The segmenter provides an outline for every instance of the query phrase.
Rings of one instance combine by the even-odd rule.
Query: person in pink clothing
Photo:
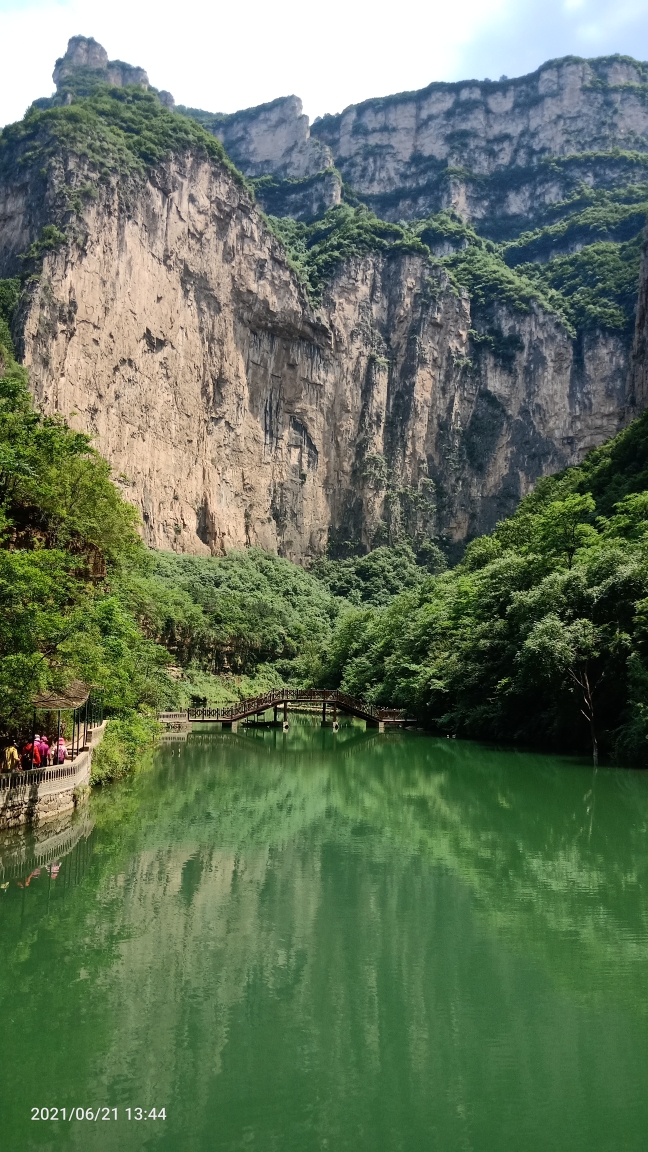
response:
[[[53,749],[53,755],[52,764],[63,764],[65,761],[67,753],[67,748],[63,737],[60,737]]]
[[[40,739],[38,746],[39,747],[41,766],[47,766],[50,761],[50,750],[47,738],[43,735]]]

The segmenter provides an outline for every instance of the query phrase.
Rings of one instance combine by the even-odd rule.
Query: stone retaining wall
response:
[[[0,777],[0,830],[47,820],[72,810],[89,787],[92,757],[94,749],[102,740],[107,722],[88,732],[88,744],[73,761],[46,769],[36,769]]]

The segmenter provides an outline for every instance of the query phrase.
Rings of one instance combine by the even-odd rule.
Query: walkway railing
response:
[[[70,756],[72,749],[68,748],[69,759],[58,765],[44,766],[11,772],[0,772],[0,793],[15,788],[25,789],[45,785],[50,785],[85,772],[87,768],[87,758],[83,754],[90,751],[95,743],[95,738],[105,724],[105,720],[89,725],[84,746],[78,749],[74,755]],[[50,788],[46,788],[46,791],[57,790]],[[83,758],[79,764],[79,757]]]
[[[0,774],[0,792],[13,788],[26,788],[40,785],[47,782],[57,780],[76,775],[80,767],[74,762],[58,766],[30,769],[16,772]]]
[[[382,723],[403,723],[406,714],[404,710],[379,707],[337,690],[276,688],[260,695],[215,708],[190,708],[184,711],[158,713],[158,718],[163,722],[172,723],[210,721],[238,721],[281,704],[296,703],[330,704],[361,718]]]

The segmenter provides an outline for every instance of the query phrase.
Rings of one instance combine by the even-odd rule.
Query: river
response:
[[[210,1152],[604,1152],[644,1152],[648,1138],[648,774],[591,767],[578,761],[408,733],[379,734],[351,721],[336,733],[296,716],[287,734],[273,729],[203,732],[163,744],[131,779],[93,794],[87,807],[66,826],[0,842],[0,1145],[4,1152],[43,1150]]]

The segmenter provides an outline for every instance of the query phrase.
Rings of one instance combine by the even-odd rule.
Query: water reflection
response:
[[[648,781],[642,774],[591,770],[579,763],[409,735],[378,735],[351,724],[334,734],[305,719],[287,733],[263,729],[195,735],[160,748],[153,770],[93,798],[92,856],[79,883],[49,910],[47,922],[27,927],[7,914],[12,904],[31,902],[33,887],[0,903],[2,1011],[15,1021],[8,1044],[7,1114],[21,1150],[45,1140],[23,1123],[34,1042],[49,1068],[48,1090],[73,1099],[84,1093],[111,1106],[166,1105],[171,1118],[164,1128],[70,1127],[63,1138],[85,1148],[292,1149],[545,1148],[642,1148],[648,1111],[645,1101],[648,951],[645,888]],[[25,1002],[11,1003],[14,987],[30,988]]]
[[[27,885],[41,874],[56,878],[61,868],[61,861],[72,854],[71,868],[66,870],[66,879],[72,884],[78,883],[84,873],[92,853],[90,838],[94,825],[94,818],[86,809],[78,813],[67,813],[35,826],[22,827],[0,834],[0,887],[4,892],[14,883],[19,887]]]

